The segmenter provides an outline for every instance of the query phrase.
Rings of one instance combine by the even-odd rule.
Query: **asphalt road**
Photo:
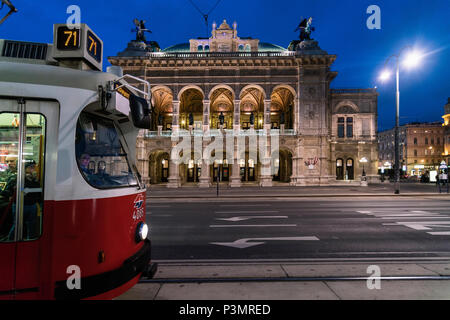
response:
[[[375,197],[294,199],[286,198],[242,199],[174,199],[170,201],[154,199],[147,199],[147,221],[151,227],[152,253],[153,260],[162,261],[226,261],[249,260],[255,261],[268,260],[294,261],[327,259],[370,258],[384,259],[403,258],[427,258],[450,257],[450,199],[436,198],[431,196],[405,198]]]

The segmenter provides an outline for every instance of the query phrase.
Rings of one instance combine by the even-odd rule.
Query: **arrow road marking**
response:
[[[223,218],[216,218],[216,220],[221,220],[226,221],[235,222],[253,219],[263,219],[267,218],[270,219],[281,218],[285,219],[289,217],[287,216],[241,216],[241,217]]]
[[[242,249],[263,244],[265,244],[267,240],[268,241],[316,241],[320,240],[317,237],[313,236],[307,236],[303,237],[287,237],[265,238],[255,238],[239,239],[233,242],[213,242],[209,243],[211,244],[230,247]],[[262,241],[260,242],[248,242],[250,241]]]

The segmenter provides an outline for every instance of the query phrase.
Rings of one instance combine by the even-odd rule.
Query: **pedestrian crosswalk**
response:
[[[365,214],[378,218],[383,221],[387,221],[381,224],[388,226],[401,226],[420,231],[425,231],[427,234],[435,236],[450,236],[450,212],[444,212],[450,210],[429,211],[415,210],[395,209],[389,208],[391,209],[382,209],[358,211],[358,213]]]

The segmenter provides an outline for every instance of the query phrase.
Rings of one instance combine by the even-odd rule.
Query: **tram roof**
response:
[[[0,61],[0,81],[5,82],[26,83],[30,84],[66,87],[96,91],[99,84],[105,85],[105,82],[117,79],[117,76],[113,74],[96,71],[90,71],[78,70],[64,67],[49,65],[25,63],[20,63],[4,61]]]

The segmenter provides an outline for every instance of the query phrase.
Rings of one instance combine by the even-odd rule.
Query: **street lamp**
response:
[[[391,73],[386,67],[389,61],[393,58],[395,58],[396,64],[396,114],[395,137],[395,162],[394,166],[395,176],[395,195],[400,193],[399,158],[400,158],[399,153],[399,106],[400,102],[399,79],[400,57],[406,48],[410,49],[407,55],[403,61],[404,66],[408,68],[412,68],[418,65],[424,55],[415,50],[412,50],[411,46],[404,46],[398,54],[394,54],[387,58],[384,65],[385,69],[381,74],[379,78],[382,81],[386,81],[391,77]]]

